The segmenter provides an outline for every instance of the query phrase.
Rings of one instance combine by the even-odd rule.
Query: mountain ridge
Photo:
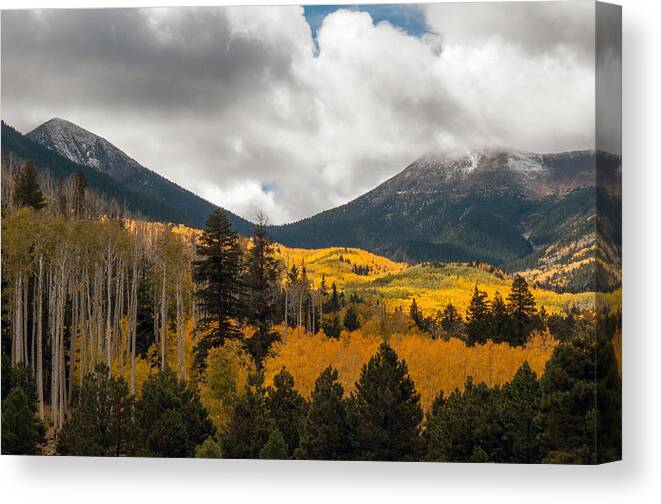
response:
[[[127,191],[139,196],[148,198],[164,210],[156,215],[157,219],[161,214],[165,220],[203,228],[209,214],[215,209],[215,205],[142,165],[123,151],[104,138],[69,121],[59,118],[53,118],[38,126],[23,137],[41,146],[76,164],[106,174]],[[252,223],[229,211],[224,209],[234,229],[245,237],[252,233]]]
[[[512,270],[538,269],[545,272],[558,261],[573,272],[555,276],[550,287],[573,290],[608,290],[620,281],[615,270],[597,276],[602,280],[589,279],[588,264],[597,263],[599,267],[621,261],[621,236],[616,208],[621,202],[619,187],[621,164],[619,157],[597,151],[587,150],[542,154],[498,148],[464,156],[425,154],[379,186],[345,204],[291,224],[270,227],[270,231],[276,240],[288,246],[316,248],[338,246],[363,248],[393,259],[413,262],[434,261],[483,261]],[[548,250],[563,250],[562,258]]]

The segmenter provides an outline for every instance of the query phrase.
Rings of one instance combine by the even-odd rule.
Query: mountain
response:
[[[558,290],[608,290],[619,284],[619,274],[613,266],[621,263],[621,224],[619,183],[621,172],[619,157],[592,151],[578,151],[550,154],[539,154],[503,149],[486,149],[463,153],[425,154],[401,172],[369,192],[346,204],[292,224],[271,227],[270,231],[276,240],[290,247],[319,247],[342,246],[363,248],[396,260],[419,261],[484,261],[513,271],[526,271],[538,284]]]
[[[13,134],[13,144],[21,143],[22,157],[33,159],[36,166],[51,167],[54,163],[62,165],[62,157],[78,167],[86,167],[85,174],[95,173],[106,177],[92,177],[104,181],[98,189],[111,189],[113,197],[129,202],[146,216],[155,220],[184,224],[196,227],[203,227],[208,215],[215,209],[214,205],[143,166],[119,149],[103,138],[71,122],[55,117],[20,138]],[[252,223],[226,210],[229,219],[234,229],[245,236],[252,232]],[[47,149],[58,156],[45,156],[43,151],[35,146]],[[5,146],[5,130],[3,126],[3,150]]]

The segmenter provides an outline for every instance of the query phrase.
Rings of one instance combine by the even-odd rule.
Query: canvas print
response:
[[[2,184],[2,454],[302,460],[594,464],[616,461],[622,457],[621,8],[591,1],[529,2],[12,10],[1,12]]]

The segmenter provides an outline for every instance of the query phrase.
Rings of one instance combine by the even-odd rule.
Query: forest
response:
[[[570,303],[575,297],[563,298],[564,306],[540,304],[551,296],[522,277],[482,265],[406,265],[344,249],[325,256],[324,269],[310,265],[311,252],[289,250],[269,239],[266,216],[258,216],[251,238],[239,237],[220,208],[209,215],[204,230],[139,220],[129,210],[90,189],[82,172],[58,180],[38,173],[30,163],[3,159],[2,188],[2,453],[54,455],[542,463],[593,464],[621,459],[621,312],[617,303]],[[436,276],[419,273],[448,269],[471,288],[448,294]],[[499,284],[479,284],[488,272]],[[429,285],[416,295],[421,276]],[[459,268],[470,272],[470,277],[455,273]]]

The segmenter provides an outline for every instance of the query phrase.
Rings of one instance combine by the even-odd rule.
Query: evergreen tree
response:
[[[324,331],[325,335],[330,338],[339,338],[341,333],[341,326],[339,317],[336,313],[325,319],[322,326]]]
[[[353,306],[351,304],[347,309],[345,314],[343,323],[344,327],[347,331],[353,331],[358,330],[361,326],[356,312]]]
[[[9,357],[6,352],[2,351],[1,356],[1,363],[0,367],[1,379],[0,394],[1,392],[0,400],[0,404],[4,401],[11,391],[11,361]],[[2,325],[4,331],[5,327],[5,321],[3,316]],[[4,299],[2,305],[3,312],[5,307]],[[5,288],[3,284],[2,288],[3,292]]]
[[[338,372],[329,365],[320,375],[317,379],[312,393],[310,405],[300,441],[300,447],[296,452],[296,458],[316,460],[343,460],[349,458],[351,454],[351,425],[348,414],[346,401],[343,397],[344,391],[342,386],[338,381]]]
[[[184,381],[180,381],[172,371],[166,369],[148,377],[143,385],[142,396],[136,405],[136,420],[142,451],[146,456],[169,457],[194,457],[195,448],[207,438],[213,435],[215,430],[206,410],[201,403],[197,391],[188,387]]]
[[[74,199],[75,197],[74,206],[76,216],[80,217],[82,216],[82,212],[85,206],[85,199],[87,184],[87,179],[82,171],[77,171],[74,175]]]
[[[57,438],[57,452],[63,455],[94,456],[116,456],[133,454],[135,446],[135,432],[133,422],[133,399],[129,394],[128,386],[123,378],[116,378],[111,375],[107,366],[99,363],[93,372],[89,373],[84,377],[77,402],[72,414],[66,420]]]
[[[442,393],[437,397],[427,418],[425,433],[427,444],[427,460],[433,461],[456,462],[481,461],[500,462],[504,461],[500,455],[502,440],[502,429],[497,415],[498,389],[490,389],[483,383],[474,386],[471,376],[468,376],[463,392],[455,389],[446,400]],[[479,460],[475,459],[479,454]]]
[[[503,448],[506,452],[505,461],[513,463],[540,463],[539,447],[537,436],[539,431],[533,419],[538,414],[541,397],[541,388],[536,375],[526,361],[517,371],[512,380],[503,386],[500,405],[500,415],[503,426]]]
[[[197,254],[201,258],[193,262],[193,279],[200,287],[196,294],[202,310],[202,315],[199,319],[197,328],[203,335],[196,348],[196,362],[198,369],[202,368],[209,349],[223,344],[226,339],[239,338],[241,334],[235,322],[242,317],[242,306],[243,284],[241,276],[241,251],[238,236],[233,230],[223,210],[217,208],[210,215],[206,223],[206,229],[200,238],[197,248]]]
[[[226,434],[222,440],[222,450],[224,458],[243,459],[254,459],[259,457],[259,452],[266,443],[273,426],[266,403],[266,399],[262,383],[264,379],[259,375],[252,375],[250,379],[245,392],[236,405],[229,425]]]
[[[351,399],[351,414],[356,426],[355,439],[357,450],[356,457],[361,460],[416,460],[420,454],[421,445],[420,426],[423,415],[419,397],[404,361],[399,361],[396,352],[386,343],[382,343],[378,351],[363,368]]]
[[[596,437],[597,462],[602,463],[620,460],[622,456],[622,384],[613,342],[616,331],[622,330],[621,312],[615,315],[609,313],[607,308],[597,314],[596,367],[597,432]]]
[[[467,341],[468,345],[482,344],[486,342],[490,335],[491,329],[491,320],[488,300],[486,292],[480,291],[476,284],[466,315],[466,327]]]
[[[28,161],[23,167],[17,178],[14,196],[14,203],[19,207],[24,207],[28,206],[38,210],[45,207],[46,203],[42,192],[39,185],[36,171],[31,161]]]
[[[328,302],[325,307],[325,311],[328,313],[337,312],[340,308],[340,302],[337,290],[337,285],[333,282],[331,288],[331,294]]]
[[[448,303],[440,316],[440,323],[443,330],[444,330],[448,337],[456,337],[460,335],[463,329],[463,321],[461,316],[452,303]]]
[[[534,298],[528,287],[527,283],[523,277],[516,275],[513,281],[511,291],[508,297],[507,309],[512,319],[513,326],[512,337],[509,342],[514,345],[524,345],[530,333],[535,326],[536,318],[536,306]]]
[[[283,368],[273,378],[273,387],[268,387],[266,393],[266,405],[271,418],[273,421],[276,429],[285,442],[288,456],[293,455],[294,451],[299,446],[299,435],[302,429],[307,413],[307,404],[305,400],[294,387],[294,380],[291,374]]]
[[[417,303],[415,298],[413,298],[410,307],[409,316],[418,328],[422,330],[425,330],[424,318],[421,310],[418,308]]]
[[[287,444],[282,434],[278,428],[275,428],[270,434],[265,444],[259,452],[259,458],[261,459],[282,460],[290,458]]]
[[[1,446],[3,455],[31,455],[36,453],[36,445],[38,441],[38,436],[34,420],[34,413],[30,405],[30,400],[21,388],[14,388],[7,396],[2,404],[2,419]]]
[[[595,446],[597,413],[595,382],[596,374],[595,363],[595,346],[592,335],[587,333],[561,343],[556,347],[541,379],[542,398],[539,413],[534,420],[541,431],[539,438],[543,462],[555,463],[591,464],[597,462]]]
[[[278,338],[278,333],[272,329],[279,312],[277,303],[280,287],[280,265],[274,256],[273,242],[269,239],[266,233],[266,219],[260,214],[254,229],[251,248],[248,253],[246,273],[246,286],[245,313],[247,322],[255,327],[255,332],[248,340],[246,344],[255,361],[257,369],[261,370],[263,360],[268,354],[272,345]]]
[[[9,370],[11,389],[20,388],[25,394],[28,400],[29,407],[33,412],[37,412],[37,391],[32,368],[23,362],[19,362]]]
[[[491,318],[493,326],[492,331],[492,339],[494,343],[500,343],[505,341],[509,341],[509,337],[513,329],[512,319],[511,318],[506,305],[500,293],[496,291],[491,306]]]

